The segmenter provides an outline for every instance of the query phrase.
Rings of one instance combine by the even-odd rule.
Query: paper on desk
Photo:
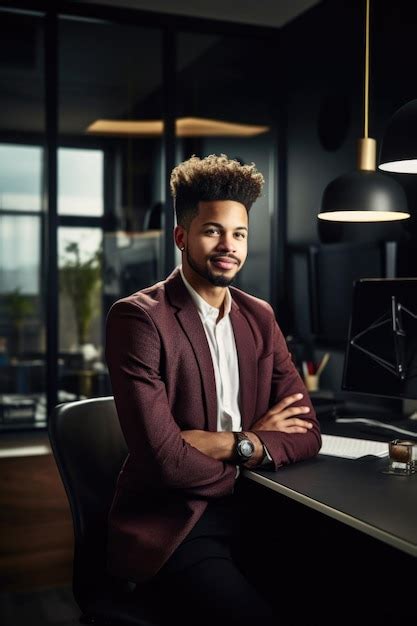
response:
[[[357,459],[368,455],[372,455],[378,457],[387,457],[389,453],[388,447],[388,443],[369,440],[329,435],[322,435],[322,447],[319,454],[351,459]]]

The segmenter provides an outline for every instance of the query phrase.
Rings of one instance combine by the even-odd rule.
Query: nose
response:
[[[233,236],[233,233],[227,234],[229,233],[224,233],[222,237],[220,239],[217,246],[218,249],[226,252],[230,252],[231,253],[236,251],[236,242]]]

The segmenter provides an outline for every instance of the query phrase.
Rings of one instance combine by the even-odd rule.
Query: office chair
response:
[[[73,589],[74,598],[82,612],[79,622],[106,626],[158,626],[159,622],[134,588],[133,583],[112,577],[106,571],[106,546],[107,518],[113,495],[118,474],[127,453],[127,448],[119,423],[113,396],[93,399],[81,400],[58,405],[49,419],[48,433],[53,452],[68,498],[72,514],[74,533]]]

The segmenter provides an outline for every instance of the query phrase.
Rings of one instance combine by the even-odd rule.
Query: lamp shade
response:
[[[417,174],[417,99],[409,102],[396,111],[389,122],[385,131],[381,144],[379,160],[379,168],[385,171],[401,173],[408,173]]]
[[[339,177],[330,182],[325,189],[322,198],[321,210],[318,216],[320,220],[347,222],[370,222],[395,221],[408,218],[407,201],[403,188],[390,177],[371,170],[355,170]]]

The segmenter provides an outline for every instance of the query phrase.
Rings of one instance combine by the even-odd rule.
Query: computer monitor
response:
[[[338,349],[344,349],[348,332],[353,284],[356,280],[373,277],[378,278],[392,278],[396,276],[397,253],[397,242],[382,242],[366,243],[360,242],[298,246],[292,246],[290,250],[289,265],[291,288],[289,292],[292,324],[291,334],[305,340],[314,338],[315,343]]]
[[[417,278],[405,278],[401,279],[362,279],[354,282],[352,309],[345,356],[342,388],[347,391],[403,399],[417,399]]]

